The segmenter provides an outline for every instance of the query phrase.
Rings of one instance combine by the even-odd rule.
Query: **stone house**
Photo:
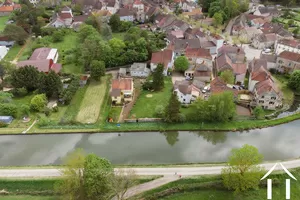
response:
[[[252,44],[255,48],[260,49],[269,48],[273,47],[277,39],[277,37],[275,33],[265,34],[261,33],[263,34],[259,34],[254,37],[252,41]]]
[[[258,29],[255,27],[244,27],[240,32],[240,38],[241,38],[248,42],[252,40],[256,35],[259,35],[263,33],[260,29]]]
[[[184,72],[186,79],[190,79],[197,80],[204,82],[209,82],[211,80],[212,74],[212,68],[207,63],[203,62],[204,63],[196,64],[191,64],[189,68]]]
[[[281,39],[276,41],[274,46],[275,52],[277,55],[284,51],[287,51],[296,53],[300,53],[300,41],[295,39]]]
[[[131,102],[133,98],[134,88],[133,78],[122,78],[120,79],[114,79],[112,82],[111,90],[110,94],[111,98],[113,104],[121,104],[124,102]]]
[[[300,54],[298,53],[291,52],[287,51],[283,51],[278,55],[276,65],[277,63],[277,70],[283,73],[291,73],[296,70],[300,70]]]
[[[128,21],[133,22],[135,20],[134,16],[134,12],[131,10],[127,8],[121,8],[117,11],[116,15],[117,13],[120,17],[120,20],[123,21]]]
[[[133,63],[130,68],[130,75],[133,77],[148,77],[150,74],[150,69],[147,68],[147,63]]]
[[[182,81],[175,81],[174,88],[173,92],[176,94],[178,99],[180,103],[185,104],[189,104],[196,100],[198,98],[202,98],[203,94],[202,96],[201,88],[194,84],[189,81],[184,80]]]
[[[104,2],[103,1],[102,8],[100,9],[104,10],[108,10],[110,13],[114,14],[119,10],[120,6],[119,0],[109,0]]]
[[[67,6],[65,6],[60,12],[56,14],[56,15],[50,24],[50,26],[52,26],[56,28],[65,27],[70,27],[72,25],[73,21],[73,14],[71,8],[70,8]]]
[[[18,10],[22,9],[21,8],[21,5],[14,2],[10,0],[6,0],[2,3],[1,1],[0,4],[0,16],[6,16],[10,15],[13,11]]]

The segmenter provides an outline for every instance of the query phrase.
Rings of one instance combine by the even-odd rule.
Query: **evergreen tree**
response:
[[[178,122],[180,118],[179,113],[180,115],[180,107],[181,105],[177,98],[177,95],[173,93],[169,101],[169,103],[167,107],[166,106],[165,115],[165,121],[168,122]]]
[[[100,81],[101,76],[104,76],[105,74],[105,63],[103,61],[99,61],[95,60],[93,62],[92,60],[91,67],[91,78],[93,78],[95,80]]]
[[[120,18],[119,15],[115,14],[114,14],[110,17],[109,24],[110,25],[113,32],[118,32],[120,28],[121,24]]]
[[[39,84],[40,73],[35,67],[31,66],[24,66],[26,67],[22,67],[13,71],[11,77],[12,81],[12,85],[16,88],[20,88],[25,87],[28,91],[32,91],[38,88]]]
[[[164,65],[162,64],[158,64],[156,69],[155,70],[153,74],[153,87],[155,91],[157,91],[161,90],[164,86],[164,77],[163,73],[164,69]]]
[[[62,83],[59,76],[55,72],[51,70],[47,75],[43,73],[40,74],[40,77],[39,92],[44,93],[45,93],[48,98],[54,96],[58,96],[62,90]]]

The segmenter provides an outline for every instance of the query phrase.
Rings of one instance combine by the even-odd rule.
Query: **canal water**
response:
[[[84,134],[67,134],[45,135],[34,135],[0,136],[0,166],[44,165],[55,164],[61,164],[64,157],[70,152],[77,148],[82,148],[88,153],[94,153],[102,157],[105,157],[115,164],[164,164],[187,163],[204,163],[221,162],[226,161],[229,154],[232,148],[238,148],[245,144],[255,145],[263,155],[265,160],[276,160],[300,158],[300,121],[295,121],[288,124],[262,129],[258,129],[245,132],[185,132],[187,131],[161,133],[157,132],[114,133]]]

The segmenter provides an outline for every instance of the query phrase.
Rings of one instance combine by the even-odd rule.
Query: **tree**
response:
[[[112,32],[111,28],[107,23],[103,23],[102,26],[100,33],[102,37],[106,39],[107,40],[111,39],[112,37]]]
[[[298,28],[294,29],[293,32],[294,35],[298,35],[300,30],[299,26]]]
[[[155,109],[155,116],[160,118],[163,117],[164,113],[164,109],[165,110],[163,105],[157,105]],[[146,82],[143,84],[148,83],[150,82]],[[143,87],[145,87],[144,84]]]
[[[6,24],[4,31],[3,30],[3,35],[5,35],[9,37],[11,39],[17,42],[17,43],[21,45],[24,44],[25,41],[29,35],[25,31],[23,28],[14,24],[8,24],[7,26]]]
[[[84,166],[84,172],[83,176],[84,180],[84,185],[86,196],[87,199],[92,200],[106,199],[109,197],[110,191],[109,183],[110,177],[113,173],[113,168],[111,164],[107,159],[101,158],[94,154],[90,154],[86,156]]]
[[[177,131],[173,131],[175,132],[166,132],[162,133],[164,134],[169,145],[172,146],[177,142],[179,141],[178,136],[179,136],[179,132]]]
[[[12,85],[17,88],[20,88],[25,87],[28,91],[32,91],[38,88],[39,84],[39,77],[40,73],[35,67],[31,66],[24,66],[26,67],[22,67],[13,71],[11,77]]]
[[[222,72],[220,76],[222,80],[228,84],[234,84],[234,78],[235,80],[233,72],[229,70],[226,70]]]
[[[138,183],[138,178],[134,170],[128,170],[118,169],[115,173],[115,175],[111,176],[109,183],[109,188],[111,189],[112,193],[111,197],[115,196],[117,200],[123,200],[125,199],[125,195],[129,188],[132,187]]]
[[[152,85],[154,90],[157,91],[161,90],[164,86],[164,77],[163,73],[164,69],[164,65],[162,64],[158,64],[156,69],[154,70],[153,75],[153,85]]]
[[[261,106],[257,106],[256,108],[255,106],[254,112],[255,118],[258,119],[264,119],[265,117],[265,113],[262,107]]]
[[[292,74],[289,80],[288,81],[288,86],[292,89],[298,91],[296,92],[300,92],[300,70],[295,70]]]
[[[81,43],[82,42],[87,38],[87,37],[92,35],[96,35],[98,34],[96,29],[92,26],[90,25],[82,24],[79,29],[78,33],[78,37]]]
[[[63,39],[64,35],[62,32],[63,31],[55,31],[52,35],[52,39],[54,43],[60,42],[63,41],[64,37]]]
[[[103,61],[99,61],[96,60],[92,61],[91,66],[91,78],[93,78],[95,80],[100,81],[100,78],[105,75],[105,63]]]
[[[109,24],[110,25],[113,32],[118,32],[120,28],[121,24],[120,18],[119,15],[115,14],[114,14],[110,17]]]
[[[85,196],[84,185],[84,179],[83,175],[84,171],[85,155],[82,149],[76,149],[76,150],[68,155],[67,156],[64,160],[64,166],[67,166],[61,170],[62,177],[62,181],[57,183],[56,188],[56,189],[60,195],[61,193],[64,199],[73,200],[86,200]]]
[[[231,150],[231,156],[229,157],[228,162],[229,167],[222,169],[222,175],[224,186],[229,189],[233,189],[235,192],[235,194],[245,191],[249,189],[258,189],[259,184],[263,169],[256,165],[262,162],[263,158],[263,155],[259,153],[257,148],[246,144],[242,148],[236,149]]]
[[[176,71],[183,72],[188,69],[189,65],[189,63],[188,59],[184,56],[181,56],[177,57],[174,63]]]
[[[39,95],[35,95],[31,100],[30,104],[30,108],[34,111],[35,111],[39,112],[43,110],[47,102],[47,99],[45,94],[37,94]]]
[[[47,75],[43,73],[40,74],[39,88],[39,92],[44,93],[45,93],[48,98],[53,96],[58,97],[61,91],[63,86],[59,76],[60,75],[56,74],[52,69]]]
[[[222,25],[223,23],[223,16],[221,12],[216,12],[213,16],[214,21],[216,25]]]
[[[178,122],[180,118],[179,113],[180,115],[180,107],[181,105],[179,101],[178,100],[177,95],[173,93],[170,98],[169,101],[169,102],[165,110],[165,121],[168,122]]]

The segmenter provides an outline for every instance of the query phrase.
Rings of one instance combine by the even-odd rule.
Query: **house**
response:
[[[0,46],[0,60],[1,60],[5,57],[8,52],[8,48],[5,46]]]
[[[249,79],[248,90],[252,92],[254,91],[255,87],[256,84],[260,82],[264,81],[270,78],[271,76],[270,72],[266,69],[264,65],[255,65],[257,66],[253,66],[252,71],[248,71],[250,72]],[[259,59],[258,62],[260,63]]]
[[[282,24],[274,23],[270,23],[268,22],[264,24],[261,28],[262,32],[265,34],[271,33],[275,33],[276,34],[278,39],[293,39],[293,34],[291,33],[287,30],[286,30]]]
[[[210,54],[216,54],[217,52],[217,48],[215,43],[206,39],[201,40],[200,38],[200,47],[205,49],[209,50]]]
[[[60,12],[56,14],[56,15],[50,24],[50,26],[52,26],[56,28],[65,27],[70,27],[72,25],[73,21],[73,14],[71,8],[70,8],[67,6],[65,6]]]
[[[153,16],[157,15],[159,12],[159,8],[157,7],[149,7],[145,15],[146,20],[154,19],[153,18]]]
[[[110,94],[112,101],[113,104],[121,104],[124,102],[130,102],[132,101],[134,89],[133,80],[132,78],[122,78],[118,79],[114,79],[112,82],[112,85]]]
[[[140,22],[144,22],[146,18],[145,7],[143,3],[139,0],[135,0],[133,4],[132,5],[132,6],[135,11],[135,16],[136,20]]]
[[[81,7],[82,9],[82,11],[84,15],[88,15],[93,11],[101,10],[102,8],[102,2],[98,0],[72,0],[72,5],[75,6],[75,5]]]
[[[175,31],[169,30],[167,33],[167,35],[165,39],[166,41],[167,39],[167,44],[174,43],[175,40],[178,39],[184,39],[184,32],[180,30]]]
[[[87,15],[77,15],[79,16],[74,16],[73,18],[73,22],[70,28],[74,29],[75,31],[79,31],[80,26],[87,20],[89,16]]]
[[[194,49],[201,48],[200,41],[199,39],[176,39],[173,44],[170,45],[169,48],[174,49],[175,56],[180,56],[185,54],[187,48]]]
[[[209,50],[201,48],[187,48],[185,52],[185,56],[186,56],[190,63],[194,63],[199,64],[204,62],[208,64],[210,65],[208,66],[212,66],[212,57],[209,51]]]
[[[80,83],[79,83],[81,87],[85,86],[87,83],[89,76],[90,75],[81,75],[80,78]]]
[[[197,80],[204,82],[209,82],[211,80],[212,72],[212,68],[208,63],[204,62],[199,64],[194,64],[190,65],[190,66],[184,73],[186,79],[190,79]]]
[[[274,17],[279,15],[280,13],[276,7],[269,7],[259,6],[258,8],[253,14],[258,16],[269,17]]]
[[[180,103],[185,104],[189,104],[196,100],[198,98],[202,98],[202,95],[201,88],[196,87],[198,86],[190,82],[185,80],[181,81],[175,81],[173,92],[176,94],[178,99]]]
[[[130,71],[130,75],[133,77],[148,77],[150,73],[150,69],[147,68],[147,63],[133,63],[131,66]]]
[[[274,54],[265,54],[261,53],[260,57],[261,59],[265,59],[267,62],[267,68],[268,70],[277,68],[277,62],[276,64],[277,58],[278,57]]]
[[[211,81],[210,86],[210,90],[211,94],[220,94],[226,92],[232,92],[235,98],[236,97],[238,96],[238,90],[234,89],[233,88],[228,86],[220,77],[217,77]]]
[[[123,77],[127,76],[127,68],[120,68],[118,74],[119,77]]]
[[[252,44],[255,48],[260,49],[269,48],[273,47],[277,39],[277,37],[275,33],[271,33],[267,34],[261,33],[263,34],[259,34],[254,37],[252,41]]]
[[[120,8],[117,12],[116,14],[120,16],[120,20],[123,21],[128,21],[133,22],[135,18],[134,17],[134,12],[131,10],[127,8]]]
[[[241,38],[248,42],[249,41],[251,41],[255,36],[264,33],[259,29],[258,29],[255,27],[244,27],[240,32],[240,38]]]
[[[267,64],[267,60],[265,59],[261,59],[263,58],[258,59],[254,58],[253,60],[249,62],[248,66],[248,70],[250,74],[251,73],[258,70],[261,66],[262,67],[266,70],[268,70]]]
[[[224,42],[224,38],[221,36],[217,34],[209,34],[208,38],[210,39],[208,40],[214,43],[216,47],[216,52],[214,53],[218,53],[218,49],[219,49],[223,46]]]
[[[12,47],[14,45],[15,41],[13,41],[7,36],[0,36],[0,46]]]
[[[114,14],[119,10],[120,6],[119,0],[108,0],[104,2],[103,3],[102,10],[107,10],[111,13]]]
[[[288,51],[296,53],[300,53],[300,41],[295,39],[282,39],[277,41],[276,41],[274,46],[275,52],[277,55],[284,51]]]
[[[9,124],[13,121],[13,117],[11,116],[0,116],[0,123]]]
[[[30,60],[21,61],[17,63],[17,67],[33,66],[33,67],[37,68],[38,71],[47,73],[51,70],[52,70],[57,73],[58,73],[61,71],[62,67],[62,65],[58,63],[56,63],[58,59],[58,53],[57,49],[45,48],[39,48],[34,51],[29,59]]]
[[[190,12],[183,12],[182,15],[190,19],[199,20],[199,19],[203,19],[204,17],[203,12],[202,14],[202,9],[200,8],[196,8],[194,9]]]
[[[163,64],[165,69],[164,70],[164,75],[167,76],[168,74],[168,70],[171,70],[173,68],[174,60],[174,54],[172,50],[171,50],[166,49],[161,51],[152,53],[151,62],[150,67],[151,65],[151,70],[152,72],[156,69],[158,64]]]
[[[262,27],[266,21],[264,19],[260,18],[254,18],[256,19],[252,19],[250,22],[251,26],[258,28]]]
[[[170,26],[166,27],[165,26],[165,30],[171,29],[172,30],[178,30],[176,31],[180,30],[184,32],[191,26],[185,22],[181,20],[175,20]]]
[[[185,39],[191,39],[202,38],[206,37],[206,34],[203,32],[198,28],[188,28],[184,33]]]
[[[245,61],[245,52],[241,49],[238,47],[224,46],[219,49],[218,55],[215,59],[215,64],[217,72],[220,73],[226,70],[228,70],[232,71],[235,77],[235,83],[238,84],[243,84],[247,70],[247,67]]]
[[[22,9],[21,8],[21,5],[14,2],[10,0],[6,0],[2,3],[1,1],[0,4],[0,16],[5,16],[10,15],[13,11],[18,10]]]
[[[291,52],[287,51],[283,51],[278,55],[276,65],[277,63],[277,67],[276,69],[281,72],[286,73],[291,73],[296,70],[300,70],[300,54],[298,53]]]

